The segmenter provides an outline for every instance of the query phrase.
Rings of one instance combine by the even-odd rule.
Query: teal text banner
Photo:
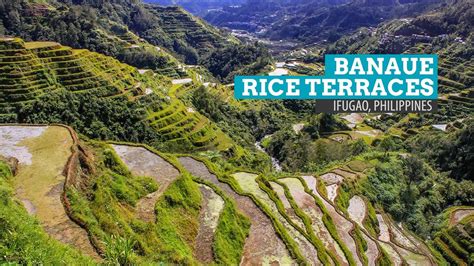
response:
[[[237,76],[234,80],[234,94],[236,99],[345,99],[365,99],[369,100],[382,99],[392,100],[397,99],[414,99],[418,100],[429,99],[434,100],[438,98],[438,55],[399,54],[395,55],[325,55],[325,76]]]

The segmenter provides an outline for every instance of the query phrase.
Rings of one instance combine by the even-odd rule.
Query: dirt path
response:
[[[210,173],[206,166],[201,162],[195,160],[189,157],[182,157],[178,159],[184,167],[193,175],[209,181],[217,186],[230,197],[234,199],[239,210],[250,218],[251,222],[250,232],[245,244],[242,259],[240,265],[253,265],[272,264],[287,265],[294,264],[283,242],[276,233],[269,218],[264,214],[250,198],[238,195],[228,184],[220,182],[214,174]]]
[[[148,222],[152,222],[155,221],[155,215],[154,208],[158,199],[168,187],[180,174],[176,168],[158,155],[142,147],[138,147],[122,145],[111,145],[121,159],[128,167],[132,174],[138,176],[147,176],[153,178],[159,185],[158,190],[144,197],[137,202],[136,211],[136,215],[141,219]]]
[[[201,198],[203,199],[202,206],[199,218],[199,223],[200,227],[196,239],[194,255],[200,262],[204,263],[209,264],[213,262],[213,244],[215,232],[218,225],[219,218],[220,214],[224,207],[224,200],[211,188],[205,185],[199,184],[199,187],[203,197]]]
[[[69,219],[61,200],[65,178],[62,174],[64,168],[70,155],[73,142],[71,135],[66,128],[53,126],[49,127],[24,126],[0,126],[0,154],[4,156],[12,156],[18,158],[20,163],[19,170],[14,179],[15,194],[24,204],[28,212],[36,217],[47,233],[55,239],[72,246],[85,254],[99,260],[100,258],[91,244],[86,231]]]

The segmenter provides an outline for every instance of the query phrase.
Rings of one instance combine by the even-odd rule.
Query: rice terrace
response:
[[[474,265],[474,35],[473,25],[474,7],[471,0],[349,1],[215,0],[0,0],[0,264],[11,265],[355,265]],[[234,96],[238,86],[235,77],[321,77],[330,66],[324,62],[327,55],[364,55],[437,55],[437,111],[424,113],[383,112],[353,113],[317,112],[322,102],[311,100],[239,100]]]

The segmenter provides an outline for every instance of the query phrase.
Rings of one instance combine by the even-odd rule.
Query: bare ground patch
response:
[[[401,232],[393,222],[389,219],[380,214],[377,214],[377,218],[379,223],[380,232],[379,239],[380,241],[389,242],[384,244],[392,243],[392,246],[405,261],[410,265],[430,265],[432,264],[429,257],[423,254],[423,249],[418,249],[416,245],[406,236]],[[397,258],[390,258],[393,260],[397,260]],[[389,251],[386,249],[387,253]]]
[[[213,244],[214,236],[218,223],[220,214],[223,209],[224,205],[224,200],[211,188],[205,185],[199,184],[199,187],[203,197],[201,198],[203,199],[202,206],[199,217],[199,227],[198,234],[196,238],[195,248],[194,253],[195,257],[201,262],[206,263],[213,263]]]
[[[361,226],[363,226],[363,221],[365,217],[366,213],[366,205],[363,199],[360,197],[356,195],[357,196],[354,196],[350,199],[349,204],[347,211],[348,211],[349,217]]]
[[[474,215],[474,209],[461,209],[454,211],[451,215],[450,224],[453,225],[457,224],[466,217],[472,215]]]
[[[258,198],[261,202],[271,209],[273,213],[281,224],[285,227],[290,235],[297,244],[303,256],[307,259],[309,263],[314,264],[320,264],[316,254],[318,254],[314,246],[308,241],[306,237],[297,230],[279,213],[277,208],[274,202],[270,198],[264,191],[260,189],[256,180],[257,175],[243,172],[239,172],[232,175],[239,184],[243,191],[252,194]]]
[[[209,181],[216,185],[227,195],[235,200],[236,204],[240,211],[249,217],[251,221],[251,225],[249,235],[244,246],[243,256],[240,265],[251,265],[274,264],[287,265],[294,264],[290,256],[283,241],[279,238],[274,229],[270,220],[257,206],[250,198],[238,194],[227,184],[219,181],[215,175],[208,170],[204,163],[200,162],[189,157],[182,157],[178,159],[184,167],[193,175]]]
[[[115,151],[132,173],[133,175],[140,176],[147,176],[153,178],[159,185],[158,190],[144,197],[137,202],[136,211],[136,216],[145,221],[151,222],[155,220],[154,208],[157,200],[174,180],[180,175],[179,171],[172,165],[158,155],[142,147],[138,147],[123,145],[111,145]]]
[[[367,245],[367,249],[365,253],[366,256],[368,260],[368,264],[369,266],[373,266],[376,265],[376,261],[379,255],[379,251],[376,242],[370,238],[365,234],[363,234],[364,240],[366,241]]]
[[[403,264],[403,260],[401,257],[397,252],[391,245],[387,243],[381,242],[380,244],[382,247],[387,253],[390,258],[390,259],[395,266],[400,266]]]
[[[325,199],[321,196],[317,190],[313,193],[320,199],[321,199],[329,214],[331,216],[335,226],[336,226],[337,230],[343,241],[347,247],[352,253],[357,265],[362,265],[359,257],[357,251],[357,246],[355,242],[350,233],[353,229],[353,224],[343,216],[337,212],[333,205],[332,205]]]
[[[283,203],[286,212],[291,219],[295,223],[302,228],[305,228],[303,223],[301,219],[297,216],[295,212],[287,198],[284,192],[284,190],[282,186],[274,182],[270,182],[273,190],[275,191],[280,199]]]
[[[319,207],[317,206],[313,197],[304,191],[304,187],[298,179],[292,178],[279,179],[283,183],[289,188],[291,194],[299,208],[307,214],[311,218],[313,231],[318,238],[322,241],[324,245],[327,249],[332,251],[337,257],[338,261],[344,265],[348,265],[348,261],[345,257],[343,252],[337,243],[333,238],[329,232],[324,224],[322,219],[323,213]]]
[[[69,219],[61,200],[65,178],[62,174],[64,168],[70,155],[73,142],[72,138],[68,130],[62,127],[0,126],[0,154],[4,156],[12,156],[18,158],[20,162],[19,170],[13,181],[17,198],[22,202],[29,213],[35,216],[48,234],[55,239],[72,246],[83,253],[97,259],[101,259],[90,242],[86,231]]]
[[[376,214],[377,219],[379,224],[380,233],[379,234],[378,239],[382,241],[389,242],[390,240],[390,235],[389,228],[381,214]]]
[[[344,177],[338,174],[330,172],[331,173],[327,173],[320,176],[320,179],[323,180],[326,185],[340,184],[340,183],[344,181]]]

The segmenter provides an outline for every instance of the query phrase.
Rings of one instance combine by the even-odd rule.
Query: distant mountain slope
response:
[[[83,48],[113,56],[135,66],[159,69],[172,67],[175,60],[169,58],[163,47],[189,64],[197,64],[199,58],[211,50],[237,41],[230,39],[224,34],[180,8],[162,8],[157,6],[147,5],[139,1],[129,0],[98,1],[92,0],[62,1],[36,1],[14,0],[0,3],[0,35],[18,36],[28,40],[53,40],[77,48]],[[138,49],[144,57],[136,56]],[[129,48],[136,49],[131,52]]]
[[[474,24],[472,19],[474,15],[474,7],[470,0],[455,0],[442,7],[413,18],[399,19],[387,22],[376,28],[364,28],[354,34],[344,37],[328,48],[326,53],[433,53],[439,55],[439,83],[440,105],[451,110],[425,116],[425,120],[419,120],[416,124],[423,124],[433,122],[451,122],[474,114],[474,49],[472,45],[474,41]]]
[[[229,6],[242,5],[246,0],[146,0],[143,2],[157,4],[167,6],[180,6],[192,13],[196,15],[205,15],[209,11],[218,9]]]
[[[274,0],[259,1],[255,0],[249,0],[246,4],[236,8],[225,8],[221,11],[212,12],[204,18],[212,24],[237,29],[242,29],[257,33],[262,36],[275,40],[297,40],[307,43],[316,42],[324,40],[334,41],[346,34],[362,26],[374,26],[383,21],[395,18],[418,13],[430,8],[433,3],[440,2],[436,0],[403,1],[381,0],[351,1],[335,0],[302,0],[298,1]]]

